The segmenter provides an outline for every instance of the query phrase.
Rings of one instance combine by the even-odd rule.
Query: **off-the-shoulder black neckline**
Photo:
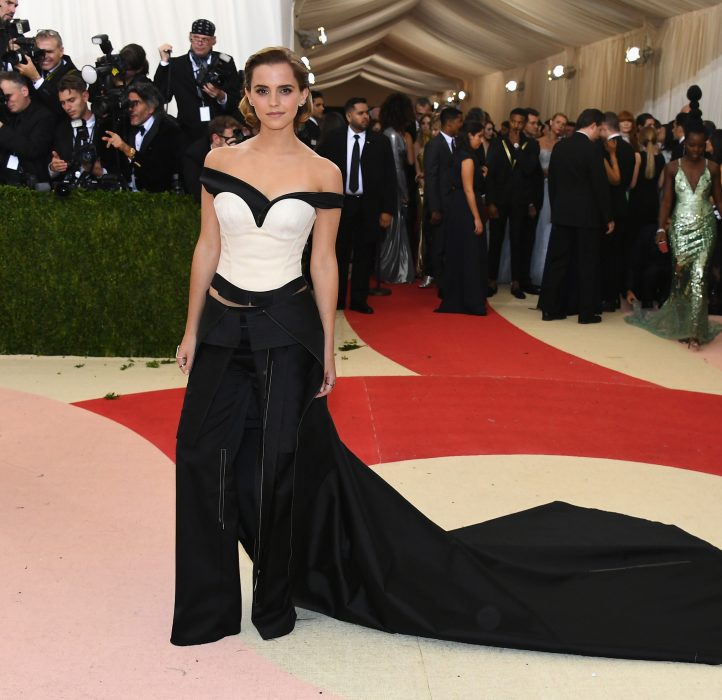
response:
[[[240,197],[248,206],[258,227],[262,226],[269,211],[276,203],[288,199],[297,199],[306,203],[313,208],[341,208],[343,201],[343,195],[339,193],[302,191],[286,193],[270,199],[262,192],[247,182],[231,174],[204,166],[201,177],[201,181],[208,191],[215,196],[225,191]],[[230,183],[228,191],[218,185],[218,180]],[[209,182],[216,178],[216,183]]]
[[[204,170],[229,178],[242,185],[250,190],[268,202],[273,203],[282,199],[291,197],[295,197],[299,195],[337,195],[339,198],[344,196],[340,193],[329,192],[321,191],[296,191],[282,194],[274,198],[270,198],[264,193],[246,181],[228,173],[204,165]]]

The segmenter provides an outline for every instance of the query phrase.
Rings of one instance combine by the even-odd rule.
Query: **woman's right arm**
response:
[[[664,175],[664,180],[662,197],[659,210],[658,227],[655,238],[656,245],[667,245],[667,236],[666,231],[667,227],[667,223],[671,214],[674,196],[674,181],[679,163],[677,159],[668,164],[663,171]]]
[[[185,374],[189,374],[192,368],[195,353],[198,327],[205,301],[206,294],[218,264],[220,253],[220,229],[213,202],[213,196],[202,187],[201,204],[201,231],[194,251],[191,269],[187,318],[184,336],[176,354],[176,358],[180,368]]]
[[[461,177],[464,194],[474,221],[474,232],[478,237],[483,231],[483,224],[478,207],[476,196],[474,189],[474,177],[475,163],[473,158],[469,157],[464,159],[461,164]]]

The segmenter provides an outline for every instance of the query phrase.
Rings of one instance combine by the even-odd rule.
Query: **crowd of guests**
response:
[[[115,55],[107,38],[99,46],[104,53],[90,70],[79,70],[65,51],[61,34],[55,30],[40,30],[31,41],[15,30],[14,18],[17,0],[0,0],[1,25],[0,32],[0,91],[0,184],[21,185],[64,192],[73,187],[189,192],[200,202],[199,176],[206,154],[214,148],[232,145],[251,135],[238,109],[243,79],[232,57],[215,50],[216,26],[205,18],[194,21],[190,29],[188,50],[172,57],[173,46],[166,43],[159,47],[160,64],[151,79],[146,52],[139,44],[127,44]],[[177,117],[169,116],[165,107],[174,97],[177,107]]]
[[[707,286],[711,311],[720,313],[720,256],[715,205],[720,185],[718,164],[722,159],[722,132],[711,122],[702,122],[698,99],[691,99],[670,124],[663,124],[652,115],[585,109],[574,122],[561,112],[543,120],[535,108],[514,108],[498,129],[487,112],[474,106],[465,113],[456,105],[445,105],[435,113],[429,100],[394,93],[378,108],[370,107],[363,98],[351,98],[344,107],[346,123],[336,114],[319,111],[300,136],[338,164],[344,174],[347,200],[339,236],[342,279],[350,258],[366,260],[361,267],[363,277],[374,271],[380,282],[409,283],[418,278],[420,288],[437,287],[441,303],[435,311],[486,315],[486,299],[498,292],[504,239],[508,236],[510,293],[519,299],[538,294],[543,321],[554,321],[576,314],[580,324],[601,323],[603,313],[618,310],[625,301],[637,310],[638,325],[645,325],[645,311],[662,306],[686,274],[683,296],[697,298],[707,314]],[[681,262],[681,240],[670,240],[675,219],[680,232],[682,197],[675,193],[677,173],[699,175],[700,162],[712,176],[696,217],[713,226],[712,244],[697,251],[693,274]],[[359,165],[352,160],[353,133],[370,138],[386,137],[380,171],[364,173],[363,154]],[[354,168],[361,167],[362,179],[384,184],[396,197],[368,204],[363,189],[348,188]],[[682,326],[673,335],[696,346],[714,337],[716,326]],[[370,313],[368,282],[353,281],[350,307]],[[324,149],[326,134],[337,133],[335,149]],[[366,120],[354,126],[353,115],[361,110]],[[314,104],[323,107],[323,95],[315,93]],[[676,309],[679,315],[700,316],[697,312]],[[345,306],[345,289],[339,298],[339,309]],[[355,213],[352,221],[346,213],[350,205]],[[701,138],[701,161],[695,154]]]

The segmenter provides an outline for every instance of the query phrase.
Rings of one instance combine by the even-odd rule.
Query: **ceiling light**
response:
[[[436,110],[439,108],[439,103],[438,101],[434,101],[433,105],[433,109]]]
[[[319,27],[314,30],[307,30],[299,29],[295,32],[298,37],[299,42],[304,49],[313,49],[319,44],[327,44],[328,38],[324,27]]]
[[[310,63],[309,59],[305,56],[302,56],[301,59],[302,63],[304,64],[306,68],[310,70]]]
[[[467,96],[464,90],[462,90],[458,92],[458,96],[459,100],[464,100],[466,97]]]
[[[524,82],[519,82],[515,80],[509,80],[505,85],[505,90],[510,93],[523,91],[524,87]]]
[[[549,81],[558,80],[564,78],[570,78],[574,75],[576,71],[574,67],[568,66],[561,64],[557,64],[552,68],[547,71],[548,79]]]
[[[321,27],[318,27],[318,39],[321,44],[326,44],[328,40],[328,38],[325,32],[325,28],[323,26],[319,26]]]
[[[646,63],[655,51],[650,47],[642,48],[638,46],[632,46],[625,51],[625,62],[632,64],[639,65]]]
[[[454,99],[453,100],[453,96],[448,96],[447,98],[447,102],[449,103],[453,103]]]
[[[308,76],[308,80],[310,85],[314,85],[316,81],[315,76],[313,72],[309,72]]]

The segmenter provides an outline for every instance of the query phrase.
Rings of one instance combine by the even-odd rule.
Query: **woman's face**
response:
[[[494,138],[494,127],[493,123],[488,122],[485,126],[483,131],[483,135],[486,140],[489,141]]]
[[[431,120],[430,116],[426,115],[420,119],[420,129],[423,134],[431,134]]]
[[[625,121],[620,121],[620,132],[626,135],[631,134],[634,126],[633,122],[628,120],[623,120]]]
[[[254,107],[255,113],[263,127],[275,130],[282,129],[292,125],[297,114],[299,106],[306,102],[308,98],[308,89],[301,90],[290,65],[286,63],[273,64],[257,66],[253,71],[251,89],[245,91],[247,97]]]
[[[704,156],[706,140],[704,134],[698,133],[692,133],[687,136],[684,143],[685,147],[685,152],[688,158],[695,161],[699,160]]]
[[[479,149],[482,144],[485,133],[483,129],[475,134],[469,134],[468,137],[470,147],[474,150]]]
[[[661,125],[656,131],[657,131],[657,139],[658,143],[663,144],[665,143],[666,139],[666,134],[667,130],[665,125]]]
[[[434,121],[436,122],[432,122],[431,131],[433,137],[437,136],[440,132],[440,122],[438,121]]]

